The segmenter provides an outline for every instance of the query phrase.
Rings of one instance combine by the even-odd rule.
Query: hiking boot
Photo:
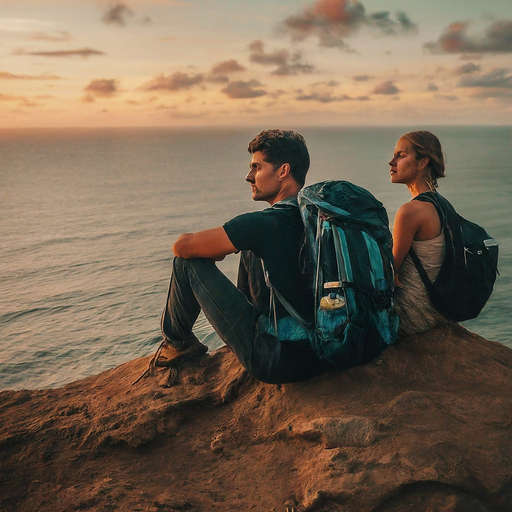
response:
[[[192,359],[207,353],[208,347],[202,343],[194,335],[189,339],[184,341],[179,349],[172,345],[166,340],[163,341],[153,359],[154,363],[154,367],[166,367],[173,366],[182,361]]]
[[[177,379],[177,373],[178,364],[184,361],[199,357],[207,352],[208,347],[202,343],[193,334],[191,338],[182,342],[182,346],[178,348],[172,345],[166,340],[163,341],[151,359],[148,368],[144,372],[132,385],[136,384],[143,378],[149,375],[154,375],[157,368],[169,368],[168,383],[163,387],[170,387]]]

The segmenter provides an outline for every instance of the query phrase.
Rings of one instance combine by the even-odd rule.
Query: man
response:
[[[253,200],[269,202],[270,208],[261,211],[240,215],[220,227],[181,235],[172,247],[175,256],[166,306],[162,316],[161,327],[164,341],[152,360],[156,367],[173,366],[181,361],[197,358],[208,350],[191,332],[201,309],[218,334],[237,356],[242,364],[256,379],[270,383],[281,383],[303,380],[324,371],[331,366],[318,358],[308,342],[306,329],[290,316],[278,301],[271,302],[271,295],[265,280],[264,268],[271,283],[304,318],[311,320],[313,301],[311,286],[300,270],[299,254],[303,238],[303,225],[296,199],[297,194],[304,184],[310,161],[305,141],[301,135],[292,131],[266,130],[257,135],[249,144],[248,150],[252,155],[249,172],[245,179],[250,184]],[[222,260],[226,255],[242,251],[237,287],[216,267],[215,260]]]

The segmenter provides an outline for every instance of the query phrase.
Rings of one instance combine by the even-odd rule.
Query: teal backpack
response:
[[[392,241],[387,214],[382,204],[367,190],[345,181],[325,181],[305,187],[298,193],[298,202],[305,227],[304,263],[307,273],[311,274],[315,300],[314,324],[307,324],[280,293],[267,282],[289,314],[308,329],[310,342],[318,356],[339,368],[345,369],[368,362],[376,357],[397,338],[398,318],[394,310],[393,293],[394,275],[392,251]]]

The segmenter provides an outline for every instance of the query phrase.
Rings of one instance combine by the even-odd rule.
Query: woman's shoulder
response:
[[[406,217],[421,217],[426,215],[429,216],[433,213],[437,215],[437,212],[434,205],[430,203],[416,200],[413,199],[408,202],[400,206],[397,211],[397,215],[399,214]]]
[[[414,240],[424,240],[433,238],[439,235],[441,231],[441,223],[436,209],[434,205],[430,203],[421,201],[411,200],[400,207],[397,212],[397,220],[402,223],[409,225],[414,229],[415,235]]]

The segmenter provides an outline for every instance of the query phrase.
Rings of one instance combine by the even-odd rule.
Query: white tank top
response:
[[[399,336],[402,337],[417,333],[426,331],[434,327],[448,322],[433,306],[423,283],[414,263],[409,254],[405,258],[399,272],[399,286],[395,290],[395,305],[400,321]],[[419,241],[413,241],[412,247],[418,256],[430,280],[434,281],[438,274],[444,258],[445,250],[445,239],[443,231],[439,236],[429,240]]]

